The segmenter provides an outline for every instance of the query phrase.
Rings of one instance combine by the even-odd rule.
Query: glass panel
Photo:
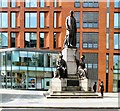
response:
[[[109,49],[109,33],[107,33],[106,36],[106,48]]]
[[[45,0],[40,0],[40,6],[41,8],[45,7]]]
[[[74,16],[76,20],[76,23],[78,29],[80,26],[80,12],[74,12]]]
[[[8,0],[1,0],[0,3],[2,8],[7,7],[8,7]]]
[[[40,47],[43,48],[44,46],[44,38],[45,34],[44,33],[40,33]]]
[[[44,27],[45,23],[44,25],[45,20],[45,16],[44,12],[41,12],[40,15],[40,28],[44,28]]]
[[[29,25],[30,21],[30,14],[29,13],[25,13],[25,27],[28,28],[30,27],[30,23]]]
[[[1,47],[5,48],[8,47],[8,33],[1,33],[0,35],[1,37],[0,38],[2,38],[1,41]]]
[[[80,33],[78,31],[76,34],[77,41],[76,39],[76,47],[79,48],[80,46]]]
[[[114,28],[120,28],[120,18],[119,20],[120,16],[120,13],[114,13]]]
[[[114,49],[118,49],[118,45],[119,41],[118,38],[118,34],[114,34]]]
[[[81,7],[80,6],[80,0],[75,0],[74,2],[74,6],[77,8]]]
[[[120,0],[114,0],[114,7],[116,8],[120,8]]]
[[[20,62],[18,61],[20,61],[19,56],[19,52],[17,51],[12,51],[12,65],[15,66],[20,66]]]
[[[2,18],[1,21],[1,25],[2,27],[0,28],[8,28],[8,13],[1,13]]]
[[[107,13],[107,26],[106,24],[107,28],[109,28],[109,15],[111,14]]]
[[[37,13],[30,13],[30,28],[36,28],[37,26]]]
[[[11,7],[16,7],[16,0],[11,0]]]
[[[28,66],[28,61],[27,52],[23,51],[20,51],[20,65],[23,66]]]
[[[54,28],[58,27],[57,26],[57,14],[58,13],[54,12]]]
[[[16,41],[16,33],[11,33],[11,47],[15,47]]]
[[[16,27],[16,13],[12,12],[11,15],[11,27],[14,28]]]

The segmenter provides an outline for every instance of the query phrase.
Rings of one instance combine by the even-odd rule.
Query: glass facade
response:
[[[54,12],[54,28],[57,28],[57,12]]]
[[[76,24],[77,28],[80,28],[80,12],[74,12],[74,16],[76,20]]]
[[[41,32],[40,35],[40,48],[44,48],[44,43],[45,33]]]
[[[40,28],[44,28],[45,26],[45,13],[44,12],[40,12]]]
[[[37,43],[36,40],[37,42],[37,38],[36,33],[31,33],[33,32],[29,33],[25,33],[25,47],[30,47],[28,48],[32,47],[35,48]]]
[[[11,14],[11,28],[15,28],[16,26],[16,14],[17,13],[13,12]]]
[[[114,28],[120,28],[120,18],[119,20],[120,16],[120,13],[114,13]]]
[[[98,33],[83,33],[82,45],[84,49],[86,48],[91,49],[89,48],[93,49],[97,49],[98,47]]]
[[[45,7],[45,0],[40,0],[40,7],[43,8]]]
[[[16,0],[11,0],[10,5],[12,7],[16,7]]]
[[[118,33],[114,33],[114,49],[120,49],[120,34]]]
[[[0,32],[0,48],[7,48],[8,46],[8,33],[6,32]]]
[[[29,8],[30,7],[37,7],[37,0],[25,0],[25,7]]]
[[[113,85],[113,91],[116,92],[120,91],[120,83],[119,85],[120,81],[120,55],[114,55],[114,72]]]
[[[114,7],[116,8],[120,8],[120,0],[114,0]]]
[[[58,53],[56,52],[50,52],[40,51],[36,51],[21,49],[15,49],[11,51],[1,51],[0,54],[1,63],[0,64],[1,68],[2,83],[2,87],[10,88],[14,88],[31,89],[48,89],[50,81],[53,76],[53,71],[57,70],[56,69],[56,60],[58,56]],[[33,81],[33,85],[32,83]]]
[[[99,17],[98,12],[83,12],[83,28],[98,28],[98,19]]]
[[[75,0],[74,3],[74,7],[79,8],[80,6],[80,0]]]
[[[93,1],[95,0],[85,0],[83,3],[83,7],[86,8],[95,8],[99,7],[99,2],[97,0]]]
[[[13,32],[11,34],[11,47],[15,47],[16,45],[16,34],[17,33]]]
[[[26,12],[25,15],[25,28],[36,28],[37,26],[37,13],[30,12]]]
[[[8,13],[6,12],[0,12],[0,28],[8,28]]]
[[[78,31],[76,34],[76,47],[79,48],[80,48],[80,33]]]
[[[85,63],[88,73],[88,79],[89,77],[88,85],[91,89],[92,87],[91,88],[92,84],[95,84],[93,83],[98,81],[98,53],[83,53],[84,56],[85,54]]]
[[[8,0],[0,0],[0,7],[4,8],[8,7]]]

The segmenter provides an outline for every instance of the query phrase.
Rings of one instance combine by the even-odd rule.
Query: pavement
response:
[[[46,92],[46,91],[24,90],[5,89],[4,89],[0,89],[1,101],[0,107],[3,108],[78,108],[82,109],[90,108],[88,109],[92,108],[90,109],[99,108],[97,109],[101,108],[105,109],[105,108],[109,109],[113,108],[114,109],[120,109],[120,106],[118,104],[118,93],[104,93],[104,97],[102,98],[77,98],[73,99],[69,98],[63,99],[48,99],[42,95]],[[100,93],[96,93],[99,95],[100,95]]]

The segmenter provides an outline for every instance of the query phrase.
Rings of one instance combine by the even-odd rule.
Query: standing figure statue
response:
[[[79,75],[80,79],[84,79],[87,78],[88,80],[87,68],[86,70],[85,63],[85,57],[86,56],[82,55],[80,60],[77,59],[75,55],[75,58],[77,66],[77,74]]]
[[[62,59],[63,56],[60,52],[59,56],[59,60],[58,58],[57,62],[56,66],[57,64],[57,69],[55,74],[54,77],[57,78],[55,77],[63,78],[67,78],[67,65],[64,59]]]
[[[70,17],[69,15],[66,19],[66,35],[64,43],[64,48],[65,46],[70,47],[76,47],[76,31],[77,33],[76,21],[73,15],[75,13],[72,11],[70,11]]]

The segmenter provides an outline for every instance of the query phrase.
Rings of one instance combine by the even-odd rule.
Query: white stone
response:
[[[72,48],[64,48],[62,51],[63,58],[66,62],[67,63],[67,67],[68,75],[71,74],[76,74],[77,70],[77,67],[74,55],[76,55],[78,57],[79,55],[79,53],[76,54],[76,49]]]
[[[85,80],[81,80],[81,84],[82,90],[87,91],[88,91],[88,79],[83,79]]]

